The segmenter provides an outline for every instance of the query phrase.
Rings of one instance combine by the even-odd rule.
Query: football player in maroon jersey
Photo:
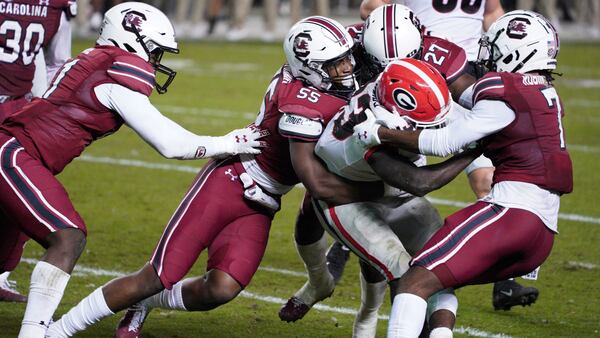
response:
[[[8,1],[2,0],[0,4],[0,36],[6,36],[0,43],[0,123],[11,112],[16,111],[32,99],[31,93],[36,69],[35,60],[40,50],[44,49],[46,78],[50,81],[58,69],[71,56],[71,29],[69,21],[76,13],[76,4],[74,0],[55,0],[44,2],[33,0],[22,0]],[[8,280],[9,271],[0,274],[0,301],[7,301],[26,302],[27,298],[19,293],[13,286],[13,282]],[[47,83],[40,84],[40,88],[46,88]]]
[[[31,0],[17,0],[11,1],[1,0],[0,5],[0,36],[4,36],[0,41],[0,122],[11,112],[16,111],[32,99],[31,91],[36,67],[34,61],[39,51],[43,48],[46,64],[46,76],[49,83],[52,79],[57,70],[71,57],[71,29],[69,21],[76,13],[76,4],[74,0],[51,0],[47,1]]]
[[[28,237],[32,238],[47,250],[32,272],[28,301],[19,337],[23,338],[44,337],[52,315],[61,299],[72,270],[85,245],[86,225],[72,205],[65,189],[55,177],[94,140],[114,133],[125,123],[166,158],[193,159],[244,153],[259,153],[258,132],[246,128],[234,131],[223,137],[197,136],[162,115],[150,102],[148,97],[155,87],[159,93],[165,92],[176,73],[159,63],[164,52],[178,52],[173,29],[167,17],[154,7],[142,3],[128,2],[107,12],[96,47],[86,50],[63,66],[41,99],[35,99],[20,110],[10,114],[0,126],[0,229],[0,272],[13,270],[22,254],[24,240]],[[155,71],[168,75],[166,83],[155,83]],[[12,5],[2,2],[1,11]],[[21,5],[19,11],[28,8]]]
[[[340,24],[331,19],[317,16],[304,19],[291,28],[284,41],[287,63],[276,72],[269,84],[253,127],[260,131],[268,145],[259,155],[242,155],[208,163],[201,171],[167,225],[149,262],[138,272],[112,281],[92,293],[51,326],[48,332],[48,337],[68,337],[109,315],[129,307],[116,332],[116,337],[138,337],[149,310],[155,307],[190,311],[207,311],[231,301],[249,284],[260,263],[266,247],[271,221],[279,209],[280,197],[301,182],[315,195],[324,200],[339,203],[368,197],[360,188],[328,172],[314,154],[314,146],[326,123],[347,101],[355,86],[352,54],[353,40]],[[209,250],[206,275],[182,280],[204,248]]]
[[[552,70],[556,69],[559,44],[558,33],[547,19],[537,13],[526,11],[512,11],[497,19],[481,40],[480,57],[490,71],[474,85],[472,110],[463,117],[454,120],[444,128],[411,132],[391,130],[374,124],[358,125],[354,132],[362,136],[356,140],[368,146],[376,144],[393,144],[412,151],[441,156],[456,152],[475,141],[485,138],[482,142],[484,152],[495,164],[492,191],[487,197],[446,218],[444,225],[413,258],[410,269],[399,281],[399,290],[394,299],[388,332],[388,337],[418,337],[425,317],[426,298],[443,288],[488,283],[523,275],[537,269],[550,254],[557,229],[560,196],[573,191],[572,164],[567,150],[562,119],[564,115],[561,101],[552,83]],[[384,165],[373,158],[372,166]]]

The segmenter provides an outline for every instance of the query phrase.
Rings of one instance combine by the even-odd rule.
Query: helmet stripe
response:
[[[325,18],[321,17],[311,17],[307,19],[304,22],[316,24],[324,28],[329,31],[332,35],[336,37],[340,43],[344,46],[350,44],[346,37],[347,31],[342,31],[334,24]]]
[[[385,54],[388,59],[397,57],[394,35],[395,17],[394,13],[396,6],[391,5],[385,7],[384,18],[384,32],[385,50]]]
[[[417,75],[431,88],[435,95],[438,100],[440,107],[443,108],[446,104],[443,94],[437,84],[419,67],[410,62],[403,60],[399,60],[397,63],[407,68],[411,71]]]

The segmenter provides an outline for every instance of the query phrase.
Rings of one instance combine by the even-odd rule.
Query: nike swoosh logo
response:
[[[513,293],[513,290],[511,289],[508,291],[501,291],[499,292],[509,297],[511,297]]]

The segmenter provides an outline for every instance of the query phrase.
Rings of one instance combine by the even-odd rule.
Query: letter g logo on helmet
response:
[[[392,95],[395,102],[399,107],[406,111],[414,111],[417,107],[417,102],[415,98],[411,93],[406,90],[402,88],[398,88],[393,91]]]

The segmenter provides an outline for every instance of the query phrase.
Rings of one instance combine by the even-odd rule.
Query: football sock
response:
[[[141,302],[145,306],[150,309],[153,308],[158,308],[180,310],[187,310],[184,304],[182,294],[182,288],[183,282],[179,281],[173,286],[171,290],[165,289],[157,294],[147,298]]]
[[[422,330],[425,320],[427,306],[427,302],[419,296],[407,293],[402,293],[395,296],[393,302],[388,327],[388,338],[417,338]]]
[[[53,334],[49,336],[53,338],[56,337],[70,337],[76,333],[84,330],[93,324],[106,317],[114,314],[110,309],[107,304],[103,294],[102,287],[98,288],[82,300],[58,320],[51,325],[48,332]]]
[[[453,334],[452,330],[446,327],[438,327],[433,329],[430,333],[429,338],[452,338]]]
[[[387,283],[385,280],[377,283],[368,283],[361,272],[360,276],[361,294],[361,304],[355,319],[353,326],[353,337],[358,338],[366,338],[375,337],[376,335],[378,317],[378,310],[382,304],[385,296]]]
[[[23,319],[21,328],[18,338],[44,338],[47,329],[53,315],[62,297],[70,276],[69,274],[54,266],[44,261],[39,261],[36,265],[33,270],[31,277],[30,286],[27,305]]]
[[[306,270],[308,274],[308,282],[297,292],[295,296],[300,299],[308,305],[311,305],[330,295],[335,286],[332,275],[329,272],[327,267],[326,254],[328,248],[328,244],[324,233],[323,235],[317,242],[307,245],[302,245],[296,244],[298,252],[304,262]]]

